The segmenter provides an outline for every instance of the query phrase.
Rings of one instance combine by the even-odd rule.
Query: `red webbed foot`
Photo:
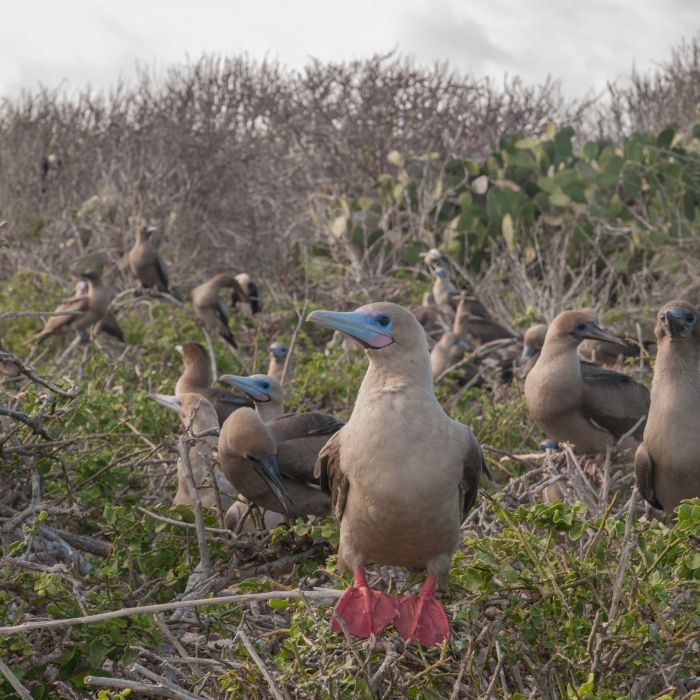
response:
[[[354,585],[345,591],[336,604],[331,626],[334,631],[342,631],[338,618],[342,619],[345,629],[351,634],[359,637],[366,638],[373,634],[378,634],[383,628],[394,620],[398,613],[398,601],[396,597],[382,592],[369,589],[364,572],[361,566],[356,566],[354,570]]]
[[[403,638],[407,640],[413,640],[424,646],[435,645],[449,640],[450,634],[450,627],[448,618],[444,608],[440,602],[435,599],[435,580],[434,576],[428,576],[419,594],[415,595],[402,596],[399,601],[399,615],[395,622],[396,627]]]

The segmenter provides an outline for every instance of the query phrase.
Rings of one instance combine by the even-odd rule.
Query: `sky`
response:
[[[412,57],[416,64],[431,65],[437,61],[448,61],[454,68],[473,77],[521,76],[528,83],[540,83],[549,76],[561,80],[565,92],[574,95],[602,92],[608,80],[624,80],[634,66],[643,72],[669,58],[671,48],[697,35],[700,28],[700,2],[694,0],[360,0],[86,0],[24,0],[5,3],[0,24],[0,96],[15,96],[24,90],[33,91],[40,85],[75,93],[87,84],[105,91],[119,79],[130,80],[139,65],[161,74],[170,65],[198,59],[203,53],[246,54],[255,59],[273,59],[297,69],[314,57],[324,61],[357,59],[394,50]]]

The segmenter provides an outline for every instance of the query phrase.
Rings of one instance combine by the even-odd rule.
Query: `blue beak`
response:
[[[219,377],[219,381],[224,381],[241,390],[249,396],[253,401],[262,403],[270,400],[270,395],[264,391],[255,378],[229,374],[224,374]]]
[[[341,312],[321,310],[314,311],[308,316],[307,320],[338,331],[360,342],[365,348],[374,349],[381,349],[393,343],[394,339],[388,328],[384,330],[376,322],[377,314],[373,309],[364,307],[352,312]]]

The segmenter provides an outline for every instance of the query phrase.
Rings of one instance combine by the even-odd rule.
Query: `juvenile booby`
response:
[[[484,462],[480,446],[470,429],[448,417],[434,396],[429,349],[425,333],[411,312],[391,302],[372,303],[353,312],[314,311],[307,320],[341,331],[363,344],[370,363],[349,421],[322,449],[316,468],[322,486],[330,494],[335,513],[340,521],[339,570],[349,567],[354,571],[354,585],[347,589],[336,605],[335,616],[342,619],[348,632],[366,638],[393,621],[404,638],[428,645],[449,639],[448,616],[434,595],[437,579],[446,579],[451,557],[459,542],[461,521],[475,500]],[[420,594],[397,598],[368,588],[363,566],[369,562],[426,568],[428,576]],[[341,629],[334,617],[333,629]]]

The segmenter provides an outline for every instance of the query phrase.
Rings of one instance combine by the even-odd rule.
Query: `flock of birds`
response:
[[[296,516],[335,514],[340,522],[339,569],[351,568],[355,580],[338,601],[332,621],[333,628],[366,638],[392,622],[403,637],[427,646],[448,640],[451,628],[444,609],[435,596],[436,582],[446,579],[451,557],[460,542],[460,525],[476,498],[482,474],[488,474],[481,447],[470,428],[448,417],[434,395],[433,384],[452,369],[466,385],[480,381],[480,367],[463,359],[467,351],[476,359],[483,348],[493,349],[504,378],[517,374],[525,378],[524,391],[530,417],[549,437],[546,447],[557,449],[559,442],[570,442],[577,452],[596,457],[611,449],[634,450],[638,488],[651,506],[670,511],[683,499],[700,496],[700,329],[697,309],[683,300],[670,301],[658,311],[656,327],[657,351],[651,392],[622,371],[613,370],[631,350],[628,342],[602,329],[589,310],[563,311],[548,325],[532,326],[521,340],[494,319],[480,301],[451,284],[447,260],[435,249],[425,257],[435,281],[419,307],[409,309],[390,302],[371,303],[353,311],[313,311],[306,319],[336,331],[365,349],[369,365],[347,423],[323,412],[284,413],[283,381],[289,370],[288,347],[272,343],[267,374],[218,376],[237,391],[215,386],[210,354],[201,343],[189,341],[179,346],[184,367],[172,394],[154,394],[152,398],[179,415],[184,427],[196,434],[204,434],[178,462],[176,504],[193,502],[187,479],[193,477],[201,504],[220,509],[232,530],[252,527],[243,498],[263,511],[262,526],[271,527]],[[76,294],[56,309],[72,314],[51,316],[33,340],[36,344],[57,333],[86,333],[92,326],[123,339],[116,320],[109,312],[112,295],[95,272],[88,272]],[[221,290],[232,289],[232,303],[251,315],[261,310],[260,293],[248,275],[223,273],[196,287],[191,294],[193,312],[202,325],[235,347]],[[153,229],[142,225],[128,257],[129,268],[142,287],[165,293],[170,291],[166,270],[150,239]],[[419,594],[395,596],[369,588],[364,570],[367,563],[425,568],[428,576]],[[6,354],[0,371],[10,377],[14,371]]]

